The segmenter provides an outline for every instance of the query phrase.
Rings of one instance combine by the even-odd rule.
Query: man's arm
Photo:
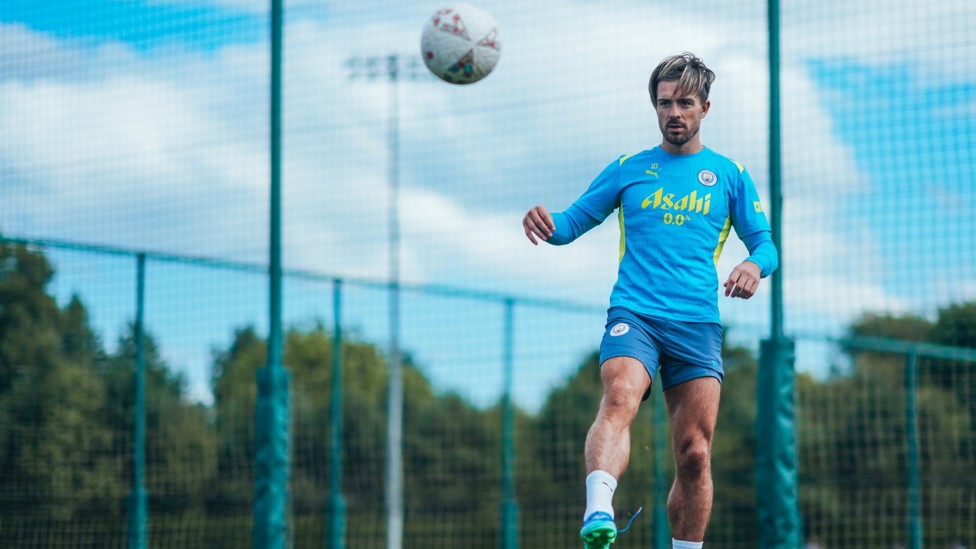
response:
[[[528,238],[533,244],[538,245],[537,238],[555,245],[563,245],[571,242],[587,231],[600,224],[601,221],[586,213],[579,207],[574,204],[565,211],[551,214],[542,206],[536,206],[528,211],[523,220],[523,227]]]
[[[535,206],[526,213],[522,223],[527,237],[533,244],[538,245],[538,239],[557,245],[568,244],[587,231],[600,224],[619,204],[619,171],[621,163],[628,157],[624,156],[612,162],[592,181],[587,189],[571,206],[561,213],[550,214],[548,210],[542,206]]]
[[[725,289],[725,297],[748,299],[756,293],[761,279],[772,273],[778,265],[778,256],[776,248],[771,239],[769,231],[761,231],[743,237],[743,241],[750,253],[749,257],[733,269],[728,278],[723,285]]]
[[[743,242],[751,255],[745,259],[752,262],[760,267],[761,277],[764,278],[771,274],[778,266],[778,252],[771,238],[771,233],[768,231],[761,231],[746,236],[742,238]]]

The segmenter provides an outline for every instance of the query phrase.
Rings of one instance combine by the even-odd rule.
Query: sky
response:
[[[401,280],[410,285],[440,285],[477,292],[574,302],[580,311],[560,313],[523,306],[515,312],[516,400],[532,407],[598,344],[618,253],[616,223],[610,220],[568,247],[532,246],[521,232],[520,217],[535,204],[564,210],[609,161],[661,142],[645,90],[650,70],[664,55],[693,50],[718,74],[702,134],[704,144],[746,165],[769,211],[768,139],[769,107],[765,1],[697,2],[668,5],[634,1],[477,2],[496,17],[503,54],[494,72],[473,86],[454,86],[437,81],[417,64],[422,25],[440,4],[430,2],[286,0],[284,52],[283,257],[285,268],[379,282],[390,273],[388,201],[391,193],[390,95],[396,92]],[[0,231],[10,236],[62,240],[263,265],[268,257],[269,2],[261,0],[8,0],[0,4]],[[970,38],[976,14],[964,1],[867,0],[782,6],[781,54],[783,183],[782,264],[786,330],[800,339],[797,368],[823,374],[832,349],[816,342],[839,334],[866,311],[934,317],[940,307],[976,298],[976,43]],[[193,396],[209,399],[210,357],[243,325],[267,326],[267,290],[259,275],[151,261],[148,275],[150,330],[161,342],[169,364],[186,377]],[[437,386],[489,403],[500,391],[504,309],[496,300],[423,298],[407,292],[403,304],[403,345]],[[58,274],[51,286],[61,300],[80,293],[109,345],[133,316],[134,262],[128,258],[53,251]],[[352,332],[369,341],[389,338],[385,293],[347,285],[342,310]],[[294,281],[286,285],[286,322],[302,326],[333,322],[332,288],[326,282]],[[740,343],[753,347],[768,333],[769,284],[752,301],[720,300],[723,321]],[[404,76],[397,85],[350,70],[349,60],[391,55],[404,59]],[[722,279],[747,253],[733,236],[717,266]]]

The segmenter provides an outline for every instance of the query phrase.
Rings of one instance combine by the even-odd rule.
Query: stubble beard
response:
[[[666,126],[663,132],[662,131],[665,140],[669,143],[677,147],[680,147],[687,143],[698,134],[698,129],[691,130],[687,130],[684,132],[675,134],[668,131]]]

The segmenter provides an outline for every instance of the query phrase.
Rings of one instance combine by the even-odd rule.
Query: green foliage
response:
[[[938,319],[932,329],[930,341],[945,345],[968,348],[976,348],[976,301],[952,305],[939,311]]]
[[[0,256],[0,432],[0,514],[39,531],[50,531],[58,524],[84,524],[81,530],[121,537],[132,474],[133,371],[136,343],[131,326],[114,353],[106,353],[90,326],[87,311],[76,296],[61,310],[45,288],[54,272],[44,256],[23,246],[1,245]],[[162,360],[151,336],[145,338],[147,413],[146,486],[156,502],[173,495],[185,502],[198,498],[215,477],[215,446],[206,407],[187,401],[182,383]],[[10,529],[0,528],[0,546],[16,546],[2,534]]]
[[[108,405],[106,388],[97,375],[101,354],[95,351],[96,338],[88,327],[86,313],[78,300],[74,299],[63,312],[44,289],[53,275],[53,270],[43,255],[29,250],[25,246],[0,245],[0,409],[0,514],[43,508],[53,519],[64,520],[113,509],[113,496],[124,493],[125,482],[112,474],[120,458],[113,452],[111,431],[106,425],[93,421]]]
[[[907,431],[906,356],[898,354],[848,349],[851,364],[847,372],[824,382],[799,382],[800,446],[801,504],[806,528],[828,547],[853,542],[841,529],[828,527],[856,519],[868,525],[881,523],[889,516],[907,517]],[[976,364],[921,358],[915,364],[917,375],[916,401],[922,483],[923,517],[927,544],[946,546],[972,533],[972,506],[976,485],[971,473],[976,467],[976,457],[972,433],[976,432],[976,407],[974,403]],[[940,310],[935,323],[916,316],[866,315],[851,325],[849,334],[959,346],[976,346],[976,303],[964,303]],[[863,529],[858,545],[890,544],[906,538],[906,520],[891,523],[885,532],[873,527]]]
[[[579,487],[586,472],[583,456],[583,445],[587,432],[595,417],[602,393],[602,388],[599,375],[598,353],[589,356],[564,386],[554,389],[546,400],[538,416],[524,427],[531,435],[520,440],[518,464],[520,476],[520,501],[529,498],[536,498],[549,502],[573,501],[579,503],[582,494]]]

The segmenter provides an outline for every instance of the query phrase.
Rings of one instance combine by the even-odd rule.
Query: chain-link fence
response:
[[[403,546],[496,548],[512,530],[524,547],[572,547],[583,508],[582,444],[601,395],[595,356],[619,254],[616,224],[605,223],[568,247],[530,246],[518,222],[535,203],[564,210],[611,159],[655,146],[660,138],[645,90],[651,69],[666,55],[693,50],[718,74],[701,137],[707,146],[742,163],[769,201],[769,81],[767,1],[695,1],[674,6],[632,2],[478,2],[497,18],[503,57],[490,76],[471,86],[453,86],[434,80],[419,62],[419,32],[435,4],[297,0],[284,2],[281,160],[284,364],[290,374],[288,536],[295,547],[331,546],[337,507],[349,547],[387,546],[388,366],[392,355],[403,365]],[[129,547],[134,505],[144,496],[150,547],[244,547],[252,545],[257,370],[267,364],[268,315],[270,3],[256,0],[7,1],[0,3],[0,330],[0,545],[14,547]],[[780,5],[782,203],[780,256],[785,333],[795,341],[798,487],[803,539],[819,547],[976,546],[975,440],[976,220],[975,11],[963,0],[871,2]],[[758,344],[771,331],[768,281],[751,301],[721,300],[727,372],[713,462],[716,498],[708,544],[748,548],[756,541],[756,383]],[[660,511],[672,468],[657,391],[634,425],[631,463],[614,500],[620,516],[647,509],[618,545],[658,546],[666,533]],[[334,397],[334,360],[341,364],[341,497],[335,493]],[[716,266],[721,278],[746,255],[733,234]]]

